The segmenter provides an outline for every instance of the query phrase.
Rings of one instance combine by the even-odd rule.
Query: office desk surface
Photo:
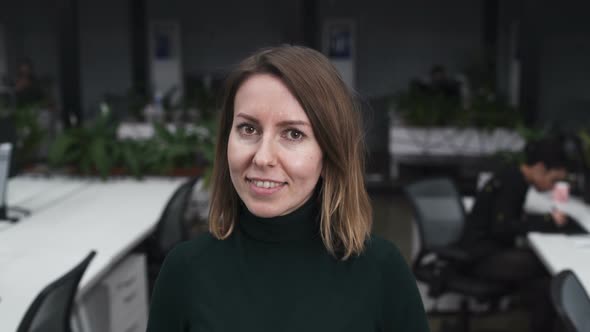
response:
[[[92,250],[96,250],[97,254],[89,266],[80,284],[79,295],[87,291],[133,248],[152,232],[167,202],[178,187],[186,179],[172,179],[154,178],[140,181],[122,179],[105,182],[96,181],[49,208],[45,209],[10,228],[0,232],[0,313],[0,331],[15,331],[26,310],[36,295],[49,283],[76,265],[87,254]]]
[[[568,269],[574,271],[583,284],[585,289],[590,293],[590,235],[575,235],[553,234],[529,233],[527,236],[530,246],[551,273],[556,274],[563,270]],[[581,227],[590,233],[590,206],[586,204],[578,198],[572,197],[565,203],[553,203],[550,193],[540,193],[531,189],[527,196],[525,207],[527,211],[544,213],[549,212],[554,208],[560,209],[570,216],[577,220]]]
[[[583,284],[588,293],[590,293],[590,235],[573,235],[553,234],[529,233],[527,237],[531,248],[534,250],[551,274],[556,274],[563,270],[569,269],[574,271]]]
[[[81,178],[77,179],[60,176],[45,177],[41,176],[19,176],[9,180],[7,188],[7,206],[16,206],[28,209],[34,209],[45,204],[51,203],[80,189],[90,184],[90,180]]]
[[[87,179],[78,179],[59,176],[48,177],[44,176],[19,176],[9,180],[7,188],[7,198],[6,202],[8,207],[7,213],[9,217],[20,219],[24,222],[27,216],[23,211],[33,214],[35,214],[45,209],[59,206],[60,201],[64,200],[87,187],[92,182]],[[17,224],[2,220],[0,223],[0,232],[15,226]]]

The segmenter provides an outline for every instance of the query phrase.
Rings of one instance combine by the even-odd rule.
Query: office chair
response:
[[[468,309],[468,300],[472,298],[482,303],[487,303],[494,307],[502,296],[508,293],[508,289],[500,284],[481,280],[471,276],[467,273],[468,267],[474,258],[466,251],[454,245],[461,235],[465,222],[465,212],[455,185],[447,178],[438,178],[418,181],[405,187],[404,190],[413,207],[418,228],[421,246],[413,265],[413,271],[417,279],[427,284],[429,296],[435,298],[450,293],[462,295],[460,318],[461,331],[469,331],[470,313]]]
[[[148,277],[151,291],[160,268],[166,256],[175,245],[181,242],[189,239],[190,227],[187,222],[186,213],[194,185],[200,178],[195,177],[182,184],[174,193],[168,202],[160,218],[153,234],[148,240],[147,244],[148,266]]]
[[[39,332],[43,331],[62,332],[71,332],[70,320],[72,315],[73,306],[79,283],[86,269],[95,255],[95,250],[88,254],[84,260],[71,270],[61,277],[44,288],[35,299],[25,314],[16,332]]]
[[[551,284],[551,295],[552,301],[557,312],[569,332],[590,332],[590,297],[579,280],[571,270],[566,270],[561,272],[552,279]]]

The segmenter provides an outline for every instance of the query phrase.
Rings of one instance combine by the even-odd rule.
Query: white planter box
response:
[[[432,157],[436,158],[469,157],[482,157],[489,156],[502,151],[519,151],[523,149],[525,141],[518,133],[513,130],[501,128],[490,130],[471,128],[455,128],[449,127],[431,128],[392,126],[389,131],[389,152],[391,156],[391,173],[393,177],[397,176],[397,166],[400,161]]]

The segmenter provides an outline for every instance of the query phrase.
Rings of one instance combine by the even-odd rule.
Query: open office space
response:
[[[239,94],[226,89],[228,77],[241,61],[263,48],[282,45],[301,45],[321,53],[353,96],[362,121],[362,136],[366,150],[363,177],[372,207],[371,234],[386,240],[399,249],[412,276],[431,331],[528,331],[545,324],[539,331],[590,331],[590,26],[588,1],[577,0],[546,3],[531,0],[369,1],[294,0],[284,2],[263,0],[202,2],[138,0],[87,2],[75,0],[0,1],[0,331],[146,331],[157,278],[166,257],[177,244],[201,238],[210,231],[210,202],[222,191],[233,204],[263,218],[235,184],[232,151],[246,152],[245,145],[232,150],[232,132],[218,128],[227,91],[237,109]],[[340,149],[348,140],[326,139],[332,132],[319,133],[313,108],[304,110],[314,134],[292,126],[276,137],[281,144],[255,155],[245,177],[250,189],[276,210],[300,196],[296,190],[274,203],[273,194],[298,183],[294,174],[310,177],[316,169],[294,157],[295,142],[318,139],[323,163],[318,186],[330,185],[326,178],[336,151],[326,154],[325,143]],[[269,133],[263,120],[249,116],[247,124],[233,127],[244,138]],[[207,302],[196,302],[199,309],[186,328],[220,328],[209,320]],[[261,161],[275,158],[283,170],[284,180],[262,176]],[[310,107],[284,72],[268,70],[283,81],[298,106]],[[214,161],[229,168],[226,173],[231,189],[218,187],[223,171],[213,172]],[[343,183],[355,182],[349,157],[344,162]],[[229,145],[225,155],[215,150],[220,139]],[[316,232],[326,245],[325,233],[337,230],[336,226]],[[262,297],[291,294],[281,292],[252,299],[252,311]],[[338,264],[351,264],[365,257],[361,254]],[[274,329],[289,331],[298,325],[286,325]]]

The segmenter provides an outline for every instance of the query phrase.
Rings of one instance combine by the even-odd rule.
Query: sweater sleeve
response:
[[[152,295],[149,313],[147,332],[181,332],[187,330],[186,319],[187,302],[185,296],[188,285],[186,274],[186,259],[183,250],[183,244],[175,247],[168,255],[165,260],[157,278]]]
[[[382,239],[382,242],[387,242],[384,246],[385,261],[382,262],[383,268],[383,286],[384,290],[383,319],[383,332],[399,332],[403,331],[422,332],[429,332],[429,327],[423,304],[417,286],[416,281],[408,266],[396,247],[387,241]]]

